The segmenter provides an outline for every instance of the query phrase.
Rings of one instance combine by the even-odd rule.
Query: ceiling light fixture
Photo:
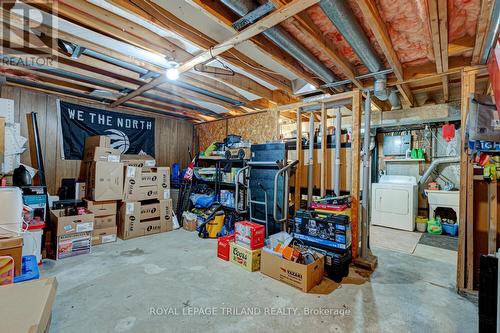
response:
[[[167,66],[166,75],[168,80],[173,81],[177,80],[178,79],[180,74],[178,69],[179,65],[180,64],[174,61],[167,61],[166,68]]]

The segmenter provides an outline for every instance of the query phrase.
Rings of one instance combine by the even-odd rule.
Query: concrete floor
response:
[[[455,268],[453,264],[375,247],[372,251],[379,257],[379,266],[368,280],[354,272],[340,286],[326,280],[326,290],[336,289],[329,294],[307,294],[265,276],[258,272],[250,273],[234,265],[216,258],[216,240],[200,240],[195,233],[179,230],[95,247],[92,254],[62,260],[44,262],[42,273],[43,277],[56,276],[59,283],[53,314],[51,332],[246,332],[354,332],[477,332],[477,306],[456,294],[454,288]],[[244,311],[254,311],[257,315],[245,315]]]

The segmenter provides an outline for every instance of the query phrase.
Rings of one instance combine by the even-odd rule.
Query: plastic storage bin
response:
[[[459,225],[455,224],[442,223],[442,228],[444,233],[453,236],[457,236],[458,234],[458,226]]]
[[[36,256],[34,255],[30,255],[26,256],[22,256],[22,271],[21,275],[14,277],[14,283],[24,282],[26,281],[38,279],[40,276],[37,260]]]

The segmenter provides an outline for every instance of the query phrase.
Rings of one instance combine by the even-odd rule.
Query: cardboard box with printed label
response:
[[[230,242],[230,250],[229,257],[230,261],[243,268],[251,272],[257,271],[260,269],[261,261],[261,249],[251,250],[235,243],[236,242]]]
[[[131,166],[149,168],[154,167],[156,166],[156,162],[154,158],[148,155],[137,155],[125,154],[121,156],[121,158],[122,163],[126,166]]]
[[[117,228],[115,225],[114,227],[110,227],[101,229],[96,229],[92,231],[92,246],[109,243],[114,242],[116,242],[117,236]]]
[[[74,233],[57,237],[56,249],[57,251],[56,260],[74,256],[83,254],[87,254],[91,252],[92,231],[88,231],[86,232]]]
[[[156,233],[171,231],[173,227],[172,222],[172,201],[170,200],[162,200],[149,203],[133,202],[123,202],[120,208],[118,228],[118,236],[123,239],[127,239]]]
[[[93,201],[85,199],[86,204],[88,210],[94,213],[95,217],[114,215],[117,213],[117,202],[115,201]]]
[[[123,196],[123,163],[107,162],[92,162],[89,172],[88,183],[88,198],[95,201],[121,200]]]
[[[164,167],[151,168],[147,170],[138,167],[128,166],[125,168],[124,189],[124,201],[138,201],[154,199],[165,200],[170,199],[170,168]]]
[[[95,217],[94,230],[97,229],[103,229],[112,227],[116,226],[116,215],[109,215],[107,216],[103,216]]]
[[[65,210],[61,209],[59,210],[51,210],[51,222],[54,223],[54,230],[57,236],[65,235],[74,233],[78,233],[90,231],[94,230],[94,214],[87,210],[87,214],[77,215],[65,216]]]
[[[319,259],[308,265],[301,264],[293,262],[267,252],[264,247],[262,252],[261,265],[261,273],[283,282],[301,290],[307,292],[320,283],[323,278],[324,270],[324,256],[320,255]]]
[[[83,157],[83,161],[94,161],[115,162],[120,162],[120,151],[116,149],[105,147],[93,147],[89,148],[85,148]]]
[[[100,147],[109,148],[111,144],[111,140],[110,137],[101,135],[102,136],[90,136],[85,139],[85,144],[84,148],[86,149],[90,149],[96,147]]]
[[[9,256],[13,258],[14,262],[14,272],[16,276],[21,274],[22,258],[23,237],[13,237],[9,238],[4,238],[0,239],[0,256]]]

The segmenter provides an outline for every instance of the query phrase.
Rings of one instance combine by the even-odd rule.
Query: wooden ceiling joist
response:
[[[480,13],[478,18],[478,22],[475,41],[473,50],[472,59],[472,64],[474,65],[479,64],[480,59],[482,55],[484,48],[484,43],[490,24],[493,9],[495,2],[494,0],[482,0],[481,3]]]
[[[143,0],[110,0],[113,4],[119,7],[167,30],[171,31],[197,46],[204,51],[209,49],[217,44],[217,42],[202,32],[197,30],[163,8],[149,1]],[[292,94],[291,82],[287,79],[269,70],[235,49],[232,49],[220,55],[222,59],[231,64],[242,69],[248,73],[288,93]]]
[[[287,5],[267,16],[261,20],[243,30],[227,40],[204,52],[196,56],[190,60],[182,64],[179,68],[179,72],[183,73],[190,70],[195,66],[203,63],[245,41],[259,34],[263,31],[275,25],[318,2],[320,0],[294,0]],[[139,95],[143,92],[153,88],[167,81],[166,77],[162,76],[150,82],[113,103],[112,106],[117,106],[126,101],[134,97]]]

